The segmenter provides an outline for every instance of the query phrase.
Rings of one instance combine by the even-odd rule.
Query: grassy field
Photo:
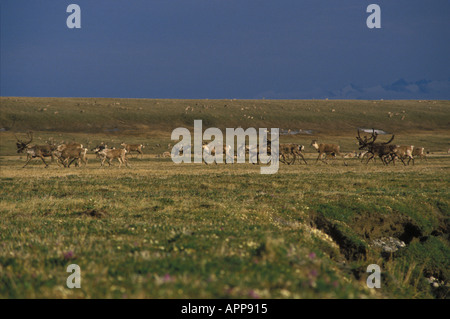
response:
[[[445,101],[255,101],[69,99],[1,98],[0,124],[5,130],[0,132],[0,298],[449,298],[450,241],[450,157],[447,153],[450,139],[450,103]],[[223,165],[175,164],[168,158],[156,157],[169,148],[171,130],[179,126],[192,127],[194,119],[203,119],[203,127],[279,127],[283,129],[314,130],[312,135],[281,136],[281,142],[296,142],[306,145],[308,164],[282,165],[276,175],[260,175],[260,166],[248,164]],[[87,167],[63,169],[53,163],[47,169],[38,159],[22,170],[25,158],[15,153],[15,134],[22,138],[27,130],[33,130],[36,144],[50,139],[75,140],[93,146],[102,141],[117,147],[122,141],[146,143],[144,159],[130,158],[131,168],[100,167],[100,162],[90,153]],[[379,161],[365,166],[356,159],[347,159],[348,167],[339,159],[328,164],[314,162],[317,155],[309,145],[312,138],[340,144],[344,153],[356,150],[355,135],[357,127],[382,129],[396,135],[394,143],[409,143],[425,147],[429,152],[427,160],[416,160],[416,166],[382,166]],[[385,254],[372,242],[385,236],[401,239],[407,245],[392,254]],[[366,284],[368,264],[378,264],[382,271],[381,289],[369,289]],[[66,267],[75,263],[81,267],[81,289],[68,289]],[[428,280],[432,275],[439,283],[433,287]]]

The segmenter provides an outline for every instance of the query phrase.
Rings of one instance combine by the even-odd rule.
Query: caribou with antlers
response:
[[[398,157],[396,153],[399,145],[390,144],[394,138],[394,134],[387,142],[381,143],[375,143],[378,136],[374,129],[370,137],[364,136],[364,140],[360,135],[360,129],[357,130],[357,135],[356,139],[358,140],[360,150],[366,149],[370,154],[366,163],[366,164],[373,158],[377,155],[380,158],[384,165],[386,165],[390,162],[386,161],[391,158],[395,166],[395,158],[400,158],[404,165],[406,165],[402,158]]]
[[[25,142],[21,140],[15,135],[17,140],[16,144],[17,148],[17,153],[27,153],[27,161],[23,168],[28,165],[32,158],[40,158],[44,164],[47,169],[48,165],[45,161],[44,157],[51,157],[52,161],[54,160],[53,153],[56,149],[56,146],[51,144],[41,145],[30,145],[33,140],[33,134],[31,131],[26,134],[29,140]]]

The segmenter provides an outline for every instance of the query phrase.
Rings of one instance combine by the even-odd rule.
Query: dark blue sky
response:
[[[113,97],[138,98],[327,98],[365,98],[450,99],[450,0],[398,0],[394,1],[362,0],[163,0],[71,0],[1,0],[1,63],[0,92],[2,96]],[[366,8],[371,2],[381,6],[381,29],[369,29],[366,25]],[[81,29],[68,29],[66,7],[74,2],[81,7]]]

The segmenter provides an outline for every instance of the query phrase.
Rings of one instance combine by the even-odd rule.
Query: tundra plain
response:
[[[177,100],[34,98],[2,97],[0,117],[0,298],[448,298],[450,261],[450,154],[450,101],[212,100]],[[170,150],[170,133],[177,127],[192,127],[195,119],[202,119],[204,127],[267,127],[301,132],[279,136],[282,143],[304,144],[307,165],[300,161],[292,165],[281,165],[277,175],[261,175],[259,166],[248,164],[224,165],[176,164],[160,155]],[[38,158],[22,169],[27,156],[16,153],[15,141],[30,130],[34,132],[34,143],[77,141],[91,149],[102,142],[119,149],[122,142],[144,144],[144,155],[128,157],[130,168],[114,166],[101,168],[99,159],[90,151],[87,166],[64,168],[53,162],[47,169]],[[357,128],[380,129],[391,134],[377,136],[380,141],[387,141],[395,133],[394,144],[425,147],[428,159],[416,159],[415,165],[382,165],[380,160],[363,165],[358,158],[339,159],[315,163],[318,154],[310,145],[312,140],[339,144],[342,153],[351,154],[358,149],[355,138]],[[81,267],[81,289],[70,289],[66,287],[67,267],[72,263]],[[381,289],[371,289],[366,286],[367,268],[372,263],[381,267]],[[400,239],[406,245],[389,254],[374,243],[388,238]]]

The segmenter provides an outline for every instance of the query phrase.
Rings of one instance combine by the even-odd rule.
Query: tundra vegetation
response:
[[[448,153],[450,103],[446,101],[290,101],[59,99],[1,97],[0,135],[0,297],[5,298],[449,298],[450,260],[450,157]],[[232,165],[176,164],[162,154],[169,152],[170,133],[175,127],[192,125],[194,119],[202,119],[210,127],[276,127],[299,130],[312,130],[312,134],[280,135],[280,144],[306,145],[301,151],[307,164],[281,165],[277,175],[261,175],[259,167],[248,163]],[[415,165],[384,165],[378,160],[367,165],[357,157],[333,161],[315,163],[318,153],[310,144],[312,140],[339,145],[341,154],[358,153],[357,128],[381,128],[390,134],[378,137],[376,142],[385,143],[395,133],[394,145],[419,145],[425,149],[426,161],[413,154]],[[38,157],[23,167],[27,160],[27,153],[17,153],[16,138],[28,142],[24,137],[30,130],[34,131],[32,144],[43,145],[50,139],[78,142],[88,149],[87,162],[79,167],[63,168],[46,160],[46,167]],[[146,146],[142,158],[127,158],[132,166],[119,169],[118,160],[105,168],[92,150],[102,143],[109,149],[123,149],[123,142]],[[368,264],[379,264],[382,272],[381,289],[369,289],[366,285]],[[70,264],[80,265],[82,282],[80,290],[66,288],[67,268]],[[238,118],[242,114],[254,116],[254,121]],[[402,242],[396,250],[386,244]],[[389,117],[388,112],[405,115]]]

